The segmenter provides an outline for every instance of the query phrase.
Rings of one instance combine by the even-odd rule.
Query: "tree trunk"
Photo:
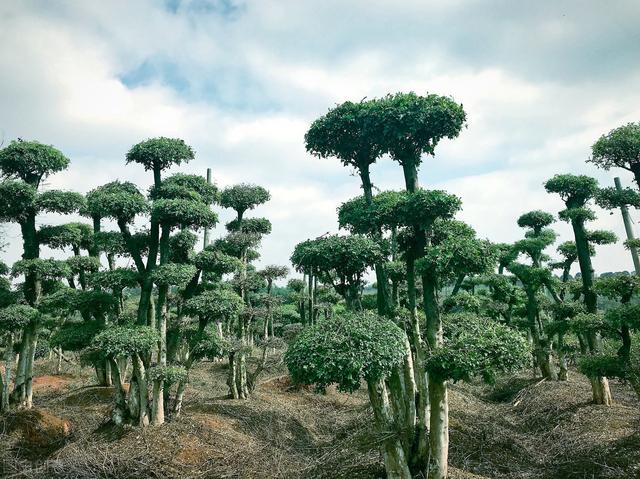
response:
[[[429,479],[446,479],[448,467],[448,449],[449,443],[448,420],[448,398],[447,385],[446,381],[438,380],[434,378],[430,378],[429,384],[430,404],[430,429],[429,433],[430,445],[430,460],[428,476]]]
[[[160,425],[164,424],[165,420],[164,413],[164,380],[155,380],[153,383],[153,391],[152,414],[152,425]]]
[[[530,332],[533,343],[535,362],[540,369],[543,377],[548,380],[557,380],[558,376],[552,361],[548,343],[538,323],[538,304],[535,296],[536,292],[528,287],[526,291],[527,295],[526,312]]]
[[[559,365],[559,369],[558,380],[563,381],[568,381],[568,363],[565,350],[564,339],[564,334],[559,332],[558,337],[558,349]]]
[[[312,267],[308,277],[308,324],[311,325],[313,324],[314,304],[313,277],[314,279],[313,271],[313,267]]]
[[[139,407],[138,426],[147,426],[149,422],[148,393],[148,386],[144,363],[138,354],[134,354],[132,358],[133,364],[133,373],[135,377],[138,388],[138,401]]]
[[[410,315],[410,322],[408,336],[414,356],[413,360],[415,383],[416,429],[412,453],[409,457],[412,472],[423,470],[427,467],[429,451],[427,432],[428,428],[429,404],[428,387],[425,367],[426,355],[420,329],[419,318],[417,312],[417,304],[415,280],[415,263],[413,249],[407,253],[406,263],[407,273],[407,296]]]
[[[230,390],[230,395],[232,399],[239,399],[236,376],[237,367],[235,363],[236,363],[236,352],[230,352],[229,355],[229,369],[228,373],[227,384]]]
[[[114,358],[110,359],[111,371],[114,380],[113,380],[115,392],[114,393],[115,406],[112,415],[113,424],[119,425],[123,424],[127,417],[127,413],[126,402],[123,385],[124,379],[121,373],[118,362]]]
[[[383,444],[382,454],[388,479],[411,479],[412,475],[409,469],[406,456],[400,440],[397,434],[394,430],[393,419],[390,409],[387,391],[384,381],[381,380],[374,383],[368,381],[368,390],[376,424],[378,430],[385,438]]]
[[[26,409],[31,409],[33,404],[33,369],[37,344],[37,330],[34,325],[32,334],[29,337],[28,347],[29,347],[25,371],[25,389],[23,405]]]
[[[14,340],[13,333],[9,333],[5,351],[5,362],[4,381],[2,381],[2,387],[0,405],[0,412],[6,412],[9,407],[9,387],[11,383],[11,372],[14,361],[14,353],[13,348]]]

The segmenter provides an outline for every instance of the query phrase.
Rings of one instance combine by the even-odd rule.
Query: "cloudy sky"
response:
[[[626,185],[632,180],[624,171],[602,172],[585,163],[592,143],[610,129],[640,117],[640,3],[635,0],[592,1],[426,0],[202,0],[56,1],[0,0],[0,133],[5,142],[18,137],[54,144],[73,160],[69,171],[49,178],[46,188],[68,188],[83,192],[114,179],[131,180],[146,188],[152,178],[139,166],[123,164],[125,153],[133,144],[153,136],[179,136],[195,148],[197,158],[180,170],[202,174],[210,167],[219,186],[248,181],[268,187],[273,200],[253,213],[272,220],[273,232],[264,242],[262,263],[287,264],[294,243],[337,229],[336,206],[359,193],[359,179],[335,160],[319,160],[305,153],[302,136],[311,122],[336,103],[400,91],[449,95],[465,105],[469,123],[458,139],[441,143],[434,158],[426,158],[419,173],[422,186],[445,189],[460,196],[465,206],[459,217],[473,225],[481,236],[497,241],[513,241],[523,234],[514,223],[522,212],[539,208],[556,213],[563,207],[558,199],[546,193],[541,183],[555,173],[566,172],[594,175],[606,186],[619,174]],[[630,255],[619,244],[600,248],[595,263],[597,271],[630,270]],[[401,168],[385,157],[373,169],[373,181],[380,190],[403,187]],[[15,261],[21,252],[19,231],[7,226],[5,261]],[[601,211],[598,226],[624,235],[620,215]],[[555,225],[563,240],[572,237],[566,224]],[[63,218],[43,217],[41,223],[59,223]],[[213,236],[224,234],[220,226]]]

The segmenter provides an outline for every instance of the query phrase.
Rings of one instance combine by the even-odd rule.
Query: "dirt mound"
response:
[[[21,411],[15,414],[12,421],[12,429],[19,431],[22,435],[23,441],[26,446],[30,448],[36,448],[49,449],[57,447],[64,443],[70,436],[72,432],[72,425],[70,421],[59,417],[43,409],[33,409],[25,411]]]
[[[38,376],[34,377],[33,382],[33,387],[34,391],[42,390],[46,389],[55,390],[61,390],[66,388],[74,381],[74,377],[68,374],[62,374],[60,375],[50,375]]]
[[[72,422],[74,431],[61,448],[40,449],[38,454],[24,455],[23,433],[4,434],[0,417],[0,452],[5,461],[0,463],[0,474],[31,479],[42,478],[110,477],[116,479],[146,477],[187,479],[191,478],[366,479],[385,477],[379,448],[382,438],[375,432],[365,389],[346,395],[329,387],[325,394],[292,386],[283,365],[268,370],[263,381],[249,400],[231,400],[227,398],[226,365],[217,363],[201,363],[192,371],[182,416],[158,428],[117,427],[109,422],[111,389],[92,386],[64,391],[48,388],[49,394],[36,395],[36,403],[47,408],[44,412],[58,420]],[[582,375],[572,374],[568,382],[543,382],[523,374],[502,379],[494,386],[477,383],[453,384],[450,389],[450,478],[455,479],[602,479],[640,476],[640,406],[630,387],[611,381],[615,404],[608,408],[591,404],[590,383]],[[86,367],[67,380],[87,386],[94,381],[93,372]],[[40,468],[46,459],[47,470]]]

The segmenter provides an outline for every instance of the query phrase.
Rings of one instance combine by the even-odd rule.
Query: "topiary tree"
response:
[[[12,370],[15,361],[14,356],[14,343],[18,332],[32,324],[37,322],[39,318],[39,312],[34,308],[30,306],[21,304],[9,304],[0,309],[0,337],[6,338],[4,361],[4,377],[0,376],[0,412],[5,412],[9,409],[10,389],[12,378]]]
[[[597,313],[597,296],[593,288],[594,272],[591,260],[590,247],[590,241],[597,244],[605,244],[615,240],[615,235],[609,234],[591,234],[586,230],[585,222],[595,219],[595,213],[588,208],[588,203],[597,195],[599,188],[596,180],[587,176],[566,174],[564,175],[556,175],[545,183],[545,187],[548,192],[558,194],[565,203],[566,209],[560,212],[559,216],[563,220],[571,223],[574,233],[583,290],[585,305],[588,313],[593,314]],[[591,377],[594,402],[600,404],[610,405],[612,401],[611,395],[606,377]],[[593,333],[586,336],[589,349],[592,354],[597,352],[599,348],[599,340],[597,334]]]
[[[465,124],[466,114],[461,104],[457,104],[452,98],[433,94],[420,96],[412,92],[389,95],[376,103],[374,113],[383,125],[381,142],[383,152],[390,154],[391,158],[402,165],[404,174],[407,191],[415,191],[418,187],[418,179],[417,172],[422,160],[422,154],[434,155],[436,146],[444,138],[456,138]]]
[[[511,247],[514,253],[513,260],[507,267],[512,274],[522,283],[526,296],[525,310],[528,329],[533,342],[533,350],[535,365],[540,368],[543,377],[548,380],[557,380],[558,376],[553,361],[552,340],[546,333],[544,325],[540,319],[541,314],[540,295],[544,288],[552,290],[552,282],[551,271],[543,265],[546,258],[545,249],[555,242],[556,234],[547,227],[555,221],[553,215],[537,210],[522,215],[518,220],[518,225],[527,229],[524,239],[518,241]],[[524,254],[530,260],[530,264],[522,263],[517,261],[519,254]]]
[[[43,179],[68,167],[69,159],[53,147],[33,141],[15,140],[0,151],[0,171],[4,180],[0,184],[0,220],[4,222],[14,222],[20,225],[23,243],[23,251],[22,258],[33,267],[24,269],[25,279],[22,288],[25,300],[32,308],[38,305],[42,291],[42,270],[35,266],[40,254],[40,248],[36,225],[36,217],[40,211],[68,213],[78,206],[78,195],[54,191],[42,193],[37,192]],[[39,325],[37,321],[31,321],[26,325],[20,336],[19,357],[12,395],[12,399],[22,407],[30,408],[32,404],[32,382],[33,360],[37,343]]]
[[[640,187],[640,123],[629,123],[625,125],[614,129],[607,134],[600,137],[592,146],[592,156],[588,161],[608,171],[612,167],[616,167],[625,169],[633,173],[636,182]]]
[[[388,477],[408,479],[413,477],[409,469],[406,449],[398,435],[387,433],[395,428],[397,410],[393,406],[400,405],[389,398],[393,393],[390,389],[392,371],[403,363],[406,345],[404,332],[391,321],[371,314],[350,313],[321,321],[299,333],[285,354],[285,360],[293,381],[304,384],[314,384],[320,391],[335,383],[340,391],[351,392],[359,389],[362,379],[366,382],[376,426],[381,436],[382,452]]]
[[[305,295],[304,290],[306,286],[305,281],[301,279],[293,278],[288,281],[287,285],[287,289],[291,291],[294,299],[297,305],[297,310],[300,317],[300,322],[304,323],[306,318],[305,309]]]
[[[373,207],[373,186],[370,175],[370,167],[383,153],[381,141],[383,124],[380,120],[380,115],[375,114],[379,100],[357,102],[345,102],[332,109],[325,115],[314,121],[305,136],[305,143],[307,151],[320,158],[337,157],[345,166],[355,168],[359,174],[364,195],[359,203],[350,205],[350,212]],[[375,265],[377,285],[376,289],[378,314],[388,315],[392,314],[393,307],[390,300],[383,261]],[[381,240],[382,234],[380,225],[373,224],[366,228],[362,228],[358,233],[371,235],[375,239]],[[368,218],[372,215],[362,215],[362,219]]]
[[[260,288],[264,280],[256,274],[250,262],[258,257],[256,249],[264,235],[271,232],[271,223],[265,218],[254,218],[248,219],[244,217],[245,213],[270,199],[270,193],[261,186],[246,184],[240,184],[223,189],[220,195],[220,204],[224,207],[233,209],[236,213],[236,219],[227,224],[228,235],[224,238],[215,242],[216,247],[227,254],[237,257],[240,261],[240,267],[235,276],[233,282],[246,306],[251,306],[251,293]],[[255,318],[255,310],[251,307],[247,307],[242,315],[238,318],[236,332],[237,346],[230,355],[230,377],[228,382],[230,390],[230,395],[234,398],[247,399],[254,385],[249,383],[261,372],[260,365],[251,375],[246,370],[246,355],[248,350],[253,342],[251,325]]]
[[[267,281],[267,297],[265,301],[267,310],[267,316],[263,326],[263,337],[265,340],[269,338],[269,336],[274,337],[273,304],[272,289],[274,280],[286,278],[290,270],[285,266],[273,265],[268,265],[258,273]]]
[[[382,256],[383,252],[379,244],[373,240],[361,235],[351,235],[347,236],[331,235],[297,244],[291,259],[296,268],[303,269],[308,264],[320,275],[321,279],[332,286],[344,299],[348,309],[353,310],[361,309],[360,298],[361,290],[364,285],[364,274],[368,268],[373,266]]]
[[[236,212],[238,221],[242,221],[246,211],[251,210],[260,205],[270,200],[270,193],[261,186],[243,183],[225,188],[220,195],[220,203],[223,207],[232,209]]]
[[[150,414],[148,400],[149,391],[147,370],[143,358],[159,341],[158,331],[148,326],[114,326],[96,335],[93,341],[94,354],[104,355],[111,365],[111,370],[115,380],[114,409],[111,417],[115,424],[121,424],[128,421],[145,427],[150,421]],[[133,372],[127,393],[122,386],[124,380],[118,359],[122,357],[130,359],[133,365]]]

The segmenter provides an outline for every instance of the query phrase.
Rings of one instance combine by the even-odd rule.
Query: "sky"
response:
[[[588,174],[607,186],[619,175],[624,185],[636,187],[625,170],[602,171],[585,162],[596,139],[613,128],[640,118],[640,1],[540,0],[531,3],[502,0],[198,0],[58,1],[0,0],[0,138],[6,144],[17,137],[55,145],[72,160],[68,171],[49,177],[44,188],[61,188],[84,192],[115,179],[133,181],[145,190],[151,182],[150,174],[137,165],[125,165],[125,154],[134,143],[156,136],[181,137],[196,150],[196,159],[174,171],[204,174],[209,166],[218,187],[244,182],[259,184],[270,190],[273,199],[250,213],[271,219],[274,232],[264,239],[259,264],[287,264],[295,243],[338,229],[336,208],[345,200],[361,194],[358,177],[335,159],[318,159],[305,152],[303,136],[312,121],[343,101],[378,97],[395,92],[448,95],[464,105],[469,121],[457,139],[440,142],[434,157],[425,157],[419,173],[422,187],[444,189],[461,197],[464,206],[458,218],[471,224],[482,238],[509,243],[523,236],[515,220],[527,210],[542,209],[555,214],[564,208],[559,198],[544,191],[543,182],[557,173]],[[594,263],[597,272],[632,270],[631,258],[621,244],[599,247]],[[388,158],[380,158],[372,170],[373,183],[378,190],[403,189],[402,167]],[[6,247],[1,257],[11,264],[22,253],[18,227],[4,226]],[[593,228],[613,230],[624,240],[621,214],[600,210]],[[221,220],[212,237],[222,236],[231,213],[218,209]],[[559,221],[554,226],[562,241],[573,238],[569,226]],[[69,218],[43,214],[39,224],[58,224]],[[43,247],[42,258],[55,253]]]

